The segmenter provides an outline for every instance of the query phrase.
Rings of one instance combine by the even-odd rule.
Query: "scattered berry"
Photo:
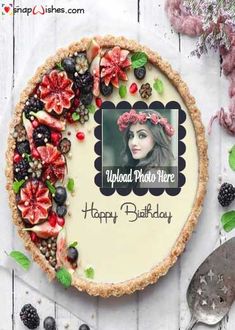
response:
[[[90,330],[90,327],[86,324],[82,324],[79,328],[79,330]]]
[[[15,152],[13,159],[14,163],[18,163],[21,159],[22,161],[22,158],[20,154],[16,153]]]
[[[229,206],[231,202],[235,199],[235,189],[232,184],[227,183],[223,183],[220,188],[218,196],[218,200],[222,207],[223,206]]]
[[[67,57],[63,59],[62,63],[61,63],[63,67],[66,72],[72,74],[74,73],[76,69],[75,68],[75,61],[74,59],[70,57]]]
[[[46,144],[51,142],[51,132],[49,128],[47,126],[43,125],[40,125],[34,129],[33,134],[33,139],[36,146],[36,147],[41,146],[47,145]]]
[[[67,194],[66,189],[62,186],[58,186],[57,188],[56,186],[56,190],[54,198],[55,202],[59,205],[63,205],[67,198]]]
[[[111,95],[113,91],[113,85],[111,84],[110,83],[107,87],[106,84],[103,82],[101,82],[100,87],[100,91],[102,95],[106,97]]]
[[[57,224],[62,227],[64,226],[65,222],[64,218],[62,217],[57,217]]]
[[[145,66],[141,66],[143,67],[135,68],[134,70],[134,74],[136,78],[136,79],[140,80],[144,79],[145,75],[146,75],[146,71]]]
[[[19,154],[22,155],[26,153],[26,154],[30,154],[30,147],[29,142],[28,140],[24,140],[26,141],[19,142],[16,144],[16,148]]]
[[[132,94],[135,94],[137,92],[138,88],[136,83],[132,83],[129,88],[129,92]]]
[[[48,220],[50,225],[53,227],[55,227],[57,222],[57,217],[56,213],[52,211],[50,215],[49,216]]]
[[[59,150],[62,154],[66,154],[70,151],[71,147],[71,141],[69,139],[65,138],[61,139],[63,140],[60,140],[58,147]]]
[[[43,326],[45,330],[56,330],[56,322],[54,318],[50,316],[49,316],[47,317],[46,317],[43,323]]]
[[[39,326],[40,322],[40,321],[36,308],[34,307],[30,304],[27,304],[23,306],[20,313],[20,317],[24,324],[28,329],[35,329]]]
[[[80,102],[81,101],[77,98],[74,98],[73,102],[73,106],[75,109],[79,106]]]
[[[78,257],[78,250],[74,247],[69,247],[67,251],[67,258],[69,262],[73,263],[77,261]]]
[[[85,138],[85,134],[84,133],[79,131],[80,132],[77,132],[76,136],[78,140],[83,141]]]
[[[35,128],[39,126],[39,122],[37,120],[33,120],[32,123],[33,127]]]
[[[81,103],[85,106],[90,105],[92,103],[93,97],[93,93],[91,92],[92,93],[85,94],[81,94],[80,99]]]
[[[62,205],[58,205],[56,208],[56,212],[59,218],[60,217],[64,217],[66,215],[67,211],[67,210],[66,206]]]
[[[38,241],[38,237],[37,237],[36,233],[32,232],[30,232],[30,237],[33,242],[37,242]]]
[[[61,133],[53,131],[52,133],[51,131],[51,140],[52,144],[56,146],[58,145],[60,141],[62,136]]]
[[[98,97],[96,99],[96,104],[99,109],[102,105],[102,99]]]
[[[14,175],[17,180],[21,180],[26,178],[24,177],[28,177],[29,173],[28,174],[29,167],[29,163],[24,159],[20,160],[17,164],[14,164]]]

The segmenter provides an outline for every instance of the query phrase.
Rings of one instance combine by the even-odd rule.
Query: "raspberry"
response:
[[[231,202],[235,199],[235,189],[232,184],[227,183],[223,183],[220,188],[218,196],[218,200],[222,207],[223,206],[229,206]]]

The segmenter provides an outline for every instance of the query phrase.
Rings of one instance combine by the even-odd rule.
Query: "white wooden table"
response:
[[[234,138],[227,135],[222,129],[215,125],[212,134],[208,139],[209,146],[210,172],[208,191],[200,221],[184,253],[168,274],[155,285],[147,287],[143,292],[139,292],[127,297],[104,299],[90,297],[85,294],[73,293],[82,296],[83,304],[78,313],[79,319],[58,304],[30,288],[15,276],[14,271],[10,272],[0,267],[0,330],[24,329],[19,317],[19,311],[24,304],[29,302],[36,306],[42,320],[49,315],[55,316],[59,330],[69,325],[69,329],[76,330],[83,321],[88,323],[93,329],[107,330],[184,330],[189,320],[189,313],[186,300],[186,289],[192,275],[198,266],[213,249],[220,238],[224,238],[219,226],[219,219],[222,211],[217,202],[217,190],[220,175],[223,181],[235,182],[235,176],[229,168],[227,162],[228,149],[234,144]],[[90,0],[78,1],[66,1],[66,7],[84,8],[86,13],[96,27],[94,34],[101,33],[100,24],[107,18],[116,25],[123,23],[131,28],[130,18],[138,23],[139,28],[145,27],[154,35],[160,34],[169,42],[177,48],[177,52],[187,57],[196,44],[191,38],[176,34],[170,26],[164,11],[164,0],[102,0],[96,1]],[[27,64],[35,69],[44,59],[44,49],[38,48],[38,57],[35,63],[24,63],[32,50],[33,43],[44,24],[46,18],[40,15],[27,17],[23,14],[12,17],[0,17],[0,109],[4,109],[9,101],[14,83],[21,71],[22,65]],[[192,67],[190,72],[184,72],[183,60],[181,70],[183,77],[189,85],[193,95],[197,96],[197,103],[201,110],[203,123],[207,126],[211,115],[222,106],[228,106],[227,88],[229,84],[221,74],[218,55],[203,57],[200,61],[200,65]],[[55,49],[61,46],[57,41],[57,34],[66,27],[60,25],[59,15],[53,15],[53,30],[47,31],[48,37],[54,35],[54,44],[47,44],[47,52],[54,53]],[[213,329],[235,330],[235,306],[233,306],[229,316]],[[33,4],[45,4],[60,7],[65,5],[62,0],[48,1],[41,1]],[[14,0],[15,6],[32,7],[32,0],[21,1]],[[195,81],[194,74],[195,70],[200,70],[200,78]],[[89,30],[89,26],[83,26],[84,36]],[[197,329],[210,329],[206,326],[198,325]],[[5,234],[6,239],[10,239],[11,232]],[[138,29],[135,37],[138,41]],[[46,275],[43,280],[47,282]]]

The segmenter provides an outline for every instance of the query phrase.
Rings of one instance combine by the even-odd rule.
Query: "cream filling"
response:
[[[72,157],[68,159],[68,176],[75,180],[75,193],[68,196],[69,205],[68,209],[69,213],[66,217],[67,243],[78,242],[79,258],[79,265],[76,271],[79,277],[85,278],[84,270],[90,266],[95,270],[94,282],[117,283],[132,279],[151,270],[168,256],[176,241],[190,213],[194,202],[198,181],[198,155],[194,128],[188,112],[184,126],[187,132],[183,141],[186,145],[186,151],[183,157],[186,162],[186,167],[183,172],[186,178],[186,182],[181,191],[177,196],[172,197],[166,194],[156,197],[148,193],[140,198],[132,193],[124,197],[116,193],[108,197],[104,196],[94,182],[94,178],[97,173],[93,163],[97,157],[94,151],[96,140],[93,129],[97,126],[91,114],[89,121],[83,125],[69,126],[68,129],[71,133],[72,148],[71,149]],[[166,77],[153,66],[148,65],[145,81],[138,82],[130,71],[128,75],[127,89],[132,82],[136,81],[139,86],[144,82],[148,82],[152,85],[155,78],[159,77],[164,83],[164,92],[161,97],[153,88],[152,95],[147,102],[158,100],[164,104],[173,100],[179,102],[184,110],[187,111],[179,94]],[[144,209],[146,205],[150,203],[154,211],[158,203],[159,211],[171,212],[172,216],[170,225],[166,219],[158,219],[144,218],[131,222],[133,215],[127,214],[119,208],[127,201],[135,204],[138,210]],[[85,204],[90,209],[92,204],[98,211],[117,212],[118,217],[115,225],[112,218],[102,222],[97,218],[92,218],[91,213],[87,213],[86,220],[84,214]],[[110,99],[116,104],[122,100],[115,89]],[[139,95],[131,96],[128,91],[126,100],[133,103],[140,99]],[[85,133],[85,140],[81,142],[77,140],[75,135],[78,130]]]

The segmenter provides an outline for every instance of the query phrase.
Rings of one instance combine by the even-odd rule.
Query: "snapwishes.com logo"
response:
[[[2,4],[1,7],[1,11],[2,15],[8,15],[12,16],[13,14],[13,4],[11,3],[9,4]]]
[[[31,15],[35,15],[56,14],[84,14],[85,10],[82,8],[74,8],[54,7],[53,5],[49,6],[45,5],[35,5],[31,7],[25,7],[15,6],[14,8],[12,3],[8,3],[10,4],[2,4],[1,9],[2,16],[3,15],[9,15],[11,16],[17,14],[26,14],[27,16]]]

